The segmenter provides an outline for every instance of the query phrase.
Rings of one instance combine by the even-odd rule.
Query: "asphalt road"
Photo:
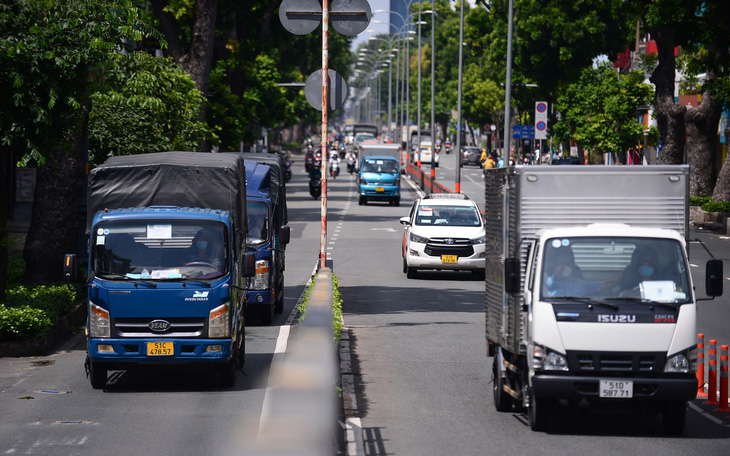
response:
[[[465,272],[422,272],[411,281],[402,273],[400,252],[403,230],[397,219],[406,215],[417,193],[405,183],[401,207],[378,203],[357,206],[355,176],[345,173],[329,184],[327,250],[343,296],[345,325],[351,329],[353,366],[366,455],[576,454],[728,455],[730,435],[728,414],[715,413],[698,399],[690,410],[687,429],[683,438],[669,438],[663,434],[659,417],[562,415],[550,433],[532,433],[523,413],[496,413],[492,402],[490,365],[484,337],[484,284]],[[248,326],[246,366],[232,389],[220,389],[209,370],[116,372],[105,391],[91,389],[83,370],[84,344],[82,335],[71,339],[55,353],[41,358],[0,358],[0,454],[48,454],[59,455],[138,454],[173,455],[227,454],[232,440],[255,438],[268,380],[268,373],[280,327],[285,323],[315,265],[320,241],[320,203],[309,196],[302,161],[298,160],[288,190],[292,242],[287,249],[285,312],[270,326]],[[730,321],[726,297],[699,303],[698,330],[721,343],[730,343]],[[481,172],[476,168],[462,168],[461,189],[482,205]],[[730,260],[730,239],[694,231],[717,257]],[[707,254],[701,247],[692,245],[691,256],[696,288],[703,290],[702,271]],[[455,154],[450,154],[437,169],[437,179],[453,189]]]

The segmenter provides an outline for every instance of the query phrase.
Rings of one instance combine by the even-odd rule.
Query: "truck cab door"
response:
[[[537,270],[538,245],[536,240],[531,240],[529,241],[525,241],[526,257],[525,270],[525,277],[523,298],[522,307],[523,312],[531,313],[532,309],[533,296],[539,290],[535,290]]]

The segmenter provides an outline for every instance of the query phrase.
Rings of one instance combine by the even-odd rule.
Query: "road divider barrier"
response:
[[[704,334],[700,333],[698,335],[698,368],[697,372],[698,386],[697,397],[707,397],[707,392],[706,394],[704,390],[705,384],[705,358],[704,351],[705,347],[704,340]]]
[[[721,346],[720,369],[720,393],[719,408],[714,410],[720,412],[730,412],[730,408],[728,406],[728,345],[723,345]]]
[[[709,340],[709,357],[708,386],[708,400],[702,403],[708,405],[718,405],[719,403],[717,399],[717,361],[716,340]]]

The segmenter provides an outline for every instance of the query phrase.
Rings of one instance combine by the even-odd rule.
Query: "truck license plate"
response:
[[[384,187],[380,186],[382,187],[377,187],[375,188],[376,192],[384,192]]]
[[[173,342],[147,342],[147,356],[170,356],[174,354],[174,347]]]
[[[441,258],[442,263],[455,264],[457,263],[457,255],[442,255]]]
[[[633,381],[621,380],[600,380],[599,389],[599,397],[604,398],[633,398]]]

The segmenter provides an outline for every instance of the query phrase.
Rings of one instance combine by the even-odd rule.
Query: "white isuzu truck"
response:
[[[696,375],[697,364],[696,297],[687,256],[689,167],[681,165],[657,166],[519,166],[485,170],[486,266],[486,334],[489,356],[493,357],[494,399],[496,410],[526,409],[532,430],[546,430],[554,413],[570,407],[661,414],[665,431],[673,435],[683,432],[688,401],[695,398],[698,387]],[[706,294],[712,297],[722,295],[722,261],[713,259],[706,264]]]

